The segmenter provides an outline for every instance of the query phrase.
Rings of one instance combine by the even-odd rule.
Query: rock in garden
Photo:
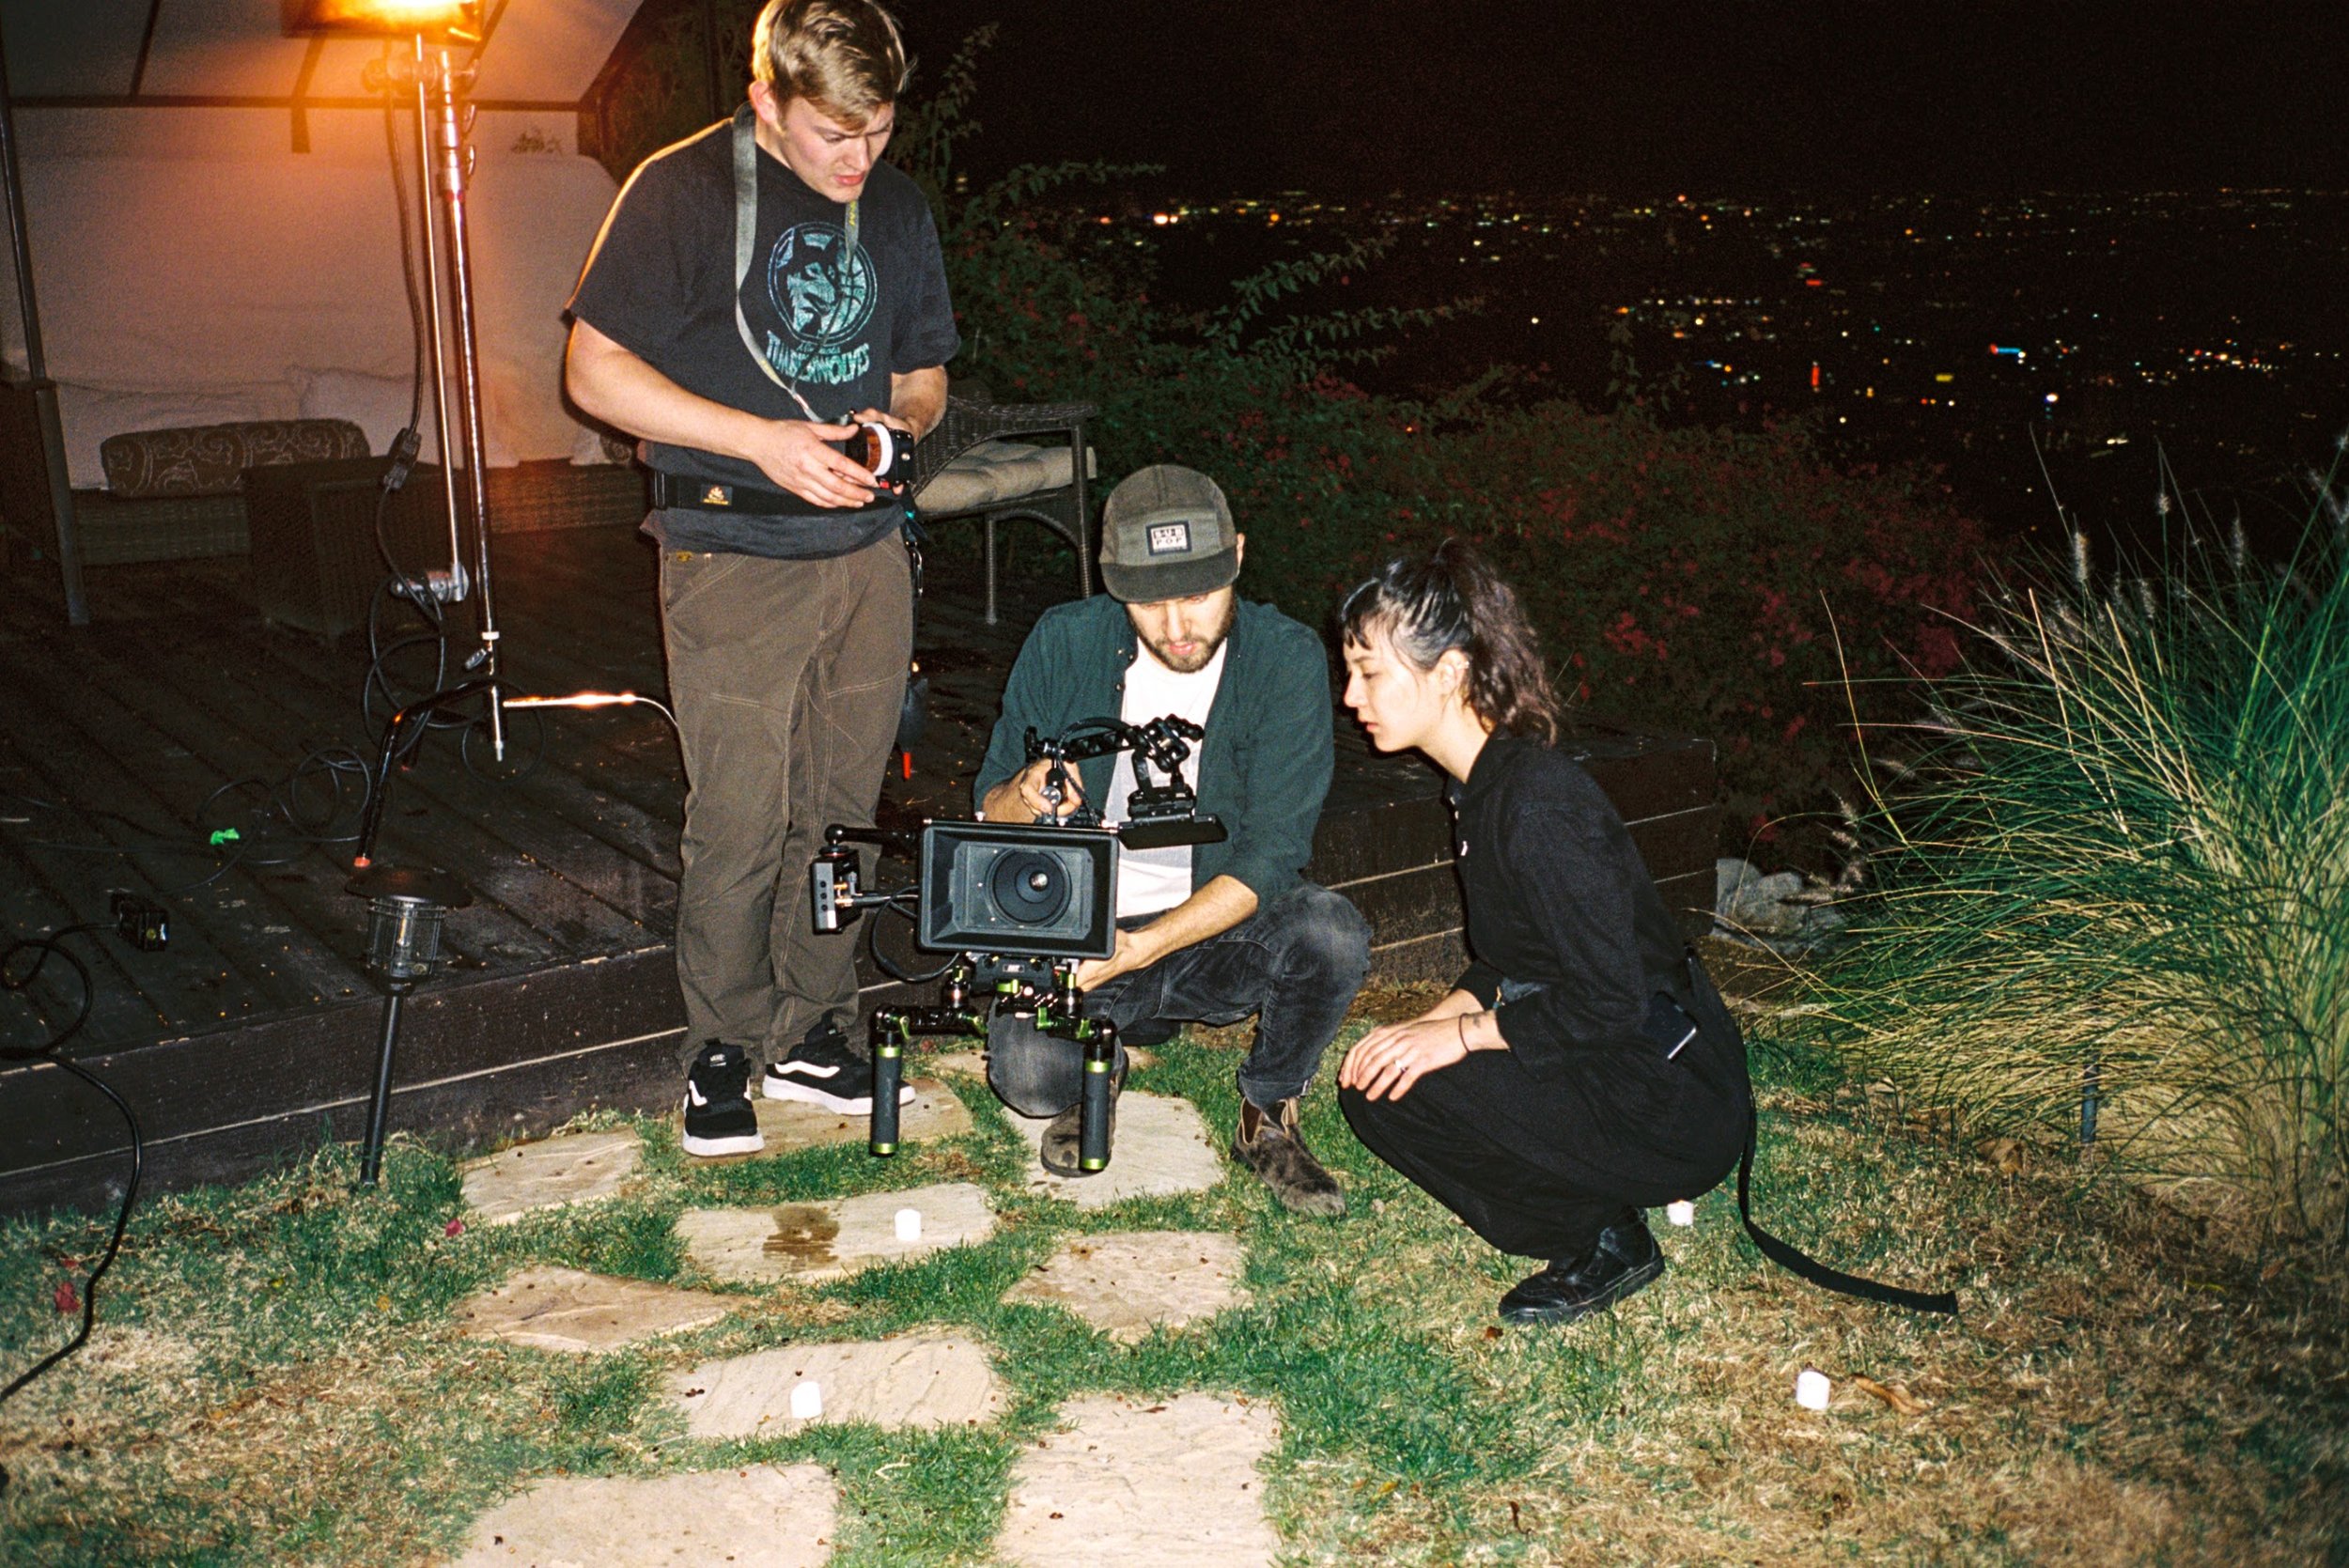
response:
[[[464,1201],[479,1223],[511,1223],[524,1213],[598,1199],[617,1191],[636,1170],[642,1150],[637,1135],[630,1131],[571,1132],[519,1144],[501,1153],[467,1162],[461,1167]]]
[[[1031,1151],[1030,1187],[1067,1200],[1081,1208],[1097,1208],[1133,1197],[1171,1195],[1208,1189],[1222,1178],[1224,1166],[1219,1147],[1195,1106],[1186,1099],[1127,1092],[1120,1098],[1109,1168],[1092,1176],[1067,1178],[1044,1171],[1035,1157],[1048,1119],[1011,1118]]]
[[[1259,1463],[1278,1444],[1278,1421],[1264,1405],[1199,1392],[1161,1401],[1087,1395],[1060,1407],[1071,1429],[1043,1436],[1019,1458],[997,1553],[1010,1562],[1040,1568],[1248,1568],[1273,1563],[1281,1546],[1265,1512]]]
[[[1789,871],[1766,875],[1741,858],[1724,857],[1717,861],[1716,934],[1782,952],[1801,952],[1818,944],[1842,927],[1845,918],[1829,905],[1820,902],[1800,875]]]
[[[986,1345],[972,1335],[926,1330],[881,1341],[786,1345],[708,1362],[670,1377],[669,1401],[686,1413],[690,1434],[702,1439],[767,1436],[795,1430],[806,1422],[792,1415],[792,1390],[812,1382],[819,1392],[820,1414],[812,1419],[830,1423],[868,1422],[885,1427],[973,1425],[992,1420],[1004,1404],[1005,1391],[990,1364]]]
[[[1073,1236],[1004,1296],[1003,1300],[1062,1306],[1119,1343],[1136,1343],[1157,1327],[1177,1327],[1210,1316],[1249,1298],[1241,1284],[1245,1259],[1239,1241],[1226,1234],[1195,1232],[1137,1232]]]
[[[454,1568],[664,1568],[723,1562],[731,1568],[816,1568],[830,1559],[836,1529],[837,1486],[819,1465],[801,1464],[788,1467],[760,1466],[659,1477],[553,1478],[540,1482],[478,1518]]]
[[[792,1278],[812,1282],[840,1278],[876,1263],[907,1261],[942,1249],[982,1242],[993,1234],[994,1219],[983,1189],[969,1183],[952,1183],[824,1202],[742,1208],[694,1209],[680,1216],[677,1227],[691,1261],[713,1278],[761,1282]],[[905,1208],[920,1214],[918,1237],[899,1237],[895,1216]]]

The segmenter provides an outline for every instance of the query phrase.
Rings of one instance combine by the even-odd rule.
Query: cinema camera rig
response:
[[[1139,726],[1112,719],[1084,719],[1050,739],[1027,731],[1027,762],[1050,761],[1044,793],[1055,812],[1031,824],[932,820],[916,835],[832,825],[809,873],[813,920],[817,932],[837,932],[869,908],[894,911],[913,921],[917,947],[954,955],[939,971],[905,979],[943,979],[939,1006],[877,1008],[867,1024],[874,1075],[869,1147],[875,1156],[894,1156],[899,1142],[899,1096],[906,1051],[917,1035],[988,1036],[994,1027],[1066,1043],[1081,1055],[1079,1169],[1086,1174],[1105,1170],[1110,1157],[1111,1088],[1117,1049],[1116,1028],[1107,1019],[1084,1017],[1074,975],[1083,960],[1108,957],[1115,951],[1117,847],[1143,849],[1222,841],[1222,824],[1198,815],[1196,797],[1179,771],[1201,727],[1171,715]],[[1134,753],[1135,784],[1123,828],[1108,829],[1090,801],[1057,821],[1057,807],[1068,796],[1067,764],[1121,751]],[[912,886],[868,893],[862,888],[856,842],[910,851],[919,876]]]

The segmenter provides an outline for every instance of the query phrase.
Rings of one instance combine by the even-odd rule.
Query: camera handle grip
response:
[[[905,1040],[877,1014],[868,1026],[873,1075],[869,1137],[870,1153],[877,1157],[894,1156],[897,1149],[900,1133],[900,1094],[903,1079]]]
[[[1082,1085],[1080,1108],[1079,1169],[1090,1174],[1106,1169],[1110,1154],[1112,1118],[1113,1113],[1113,1067],[1118,1048],[1115,1027],[1104,1020],[1097,1023],[1084,1043]]]

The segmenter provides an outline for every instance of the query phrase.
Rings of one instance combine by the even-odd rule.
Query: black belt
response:
[[[754,516],[804,516],[817,509],[801,496],[777,489],[690,477],[652,469],[650,473],[650,505],[656,509],[677,508],[736,513]]]

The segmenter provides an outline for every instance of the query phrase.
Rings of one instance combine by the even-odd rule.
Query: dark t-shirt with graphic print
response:
[[[858,408],[889,406],[890,376],[943,365],[959,348],[932,217],[916,185],[894,165],[876,163],[858,204],[858,241],[850,254],[845,225],[848,209],[817,194],[780,161],[760,149],[755,245],[740,298],[746,321],[771,365],[825,421],[839,421]],[[763,372],[739,335],[734,315],[735,215],[732,125],[725,120],[649,158],[632,174],[608,215],[569,305],[569,311],[690,392],[766,418],[805,418],[790,394]],[[886,534],[903,515],[902,503],[885,496],[871,506],[771,517],[677,508],[654,512],[646,528],[670,547],[784,558],[823,558],[853,552]],[[655,443],[653,466],[686,477],[774,489],[754,464],[700,449]]]

